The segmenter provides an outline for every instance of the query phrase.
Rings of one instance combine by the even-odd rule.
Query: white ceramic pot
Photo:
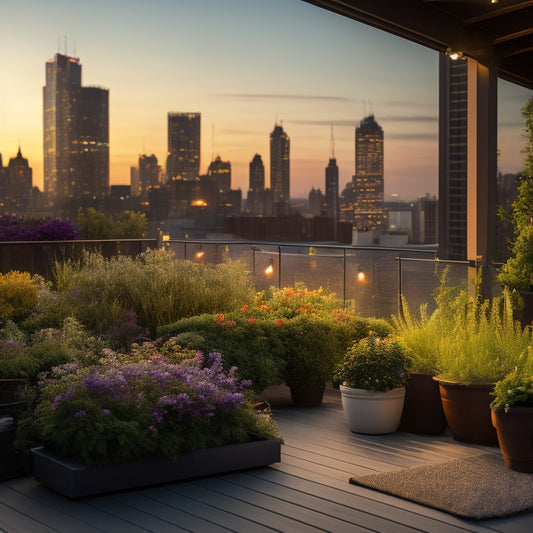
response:
[[[395,432],[400,424],[405,394],[405,387],[396,388],[385,392],[351,388],[340,385],[340,389],[343,407],[349,428],[353,432],[368,434],[383,434]]]

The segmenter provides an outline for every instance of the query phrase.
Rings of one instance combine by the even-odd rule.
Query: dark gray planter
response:
[[[280,452],[281,444],[279,440],[272,439],[203,449],[184,454],[178,462],[163,458],[153,459],[144,459],[126,463],[96,466],[87,466],[75,460],[67,458],[59,458],[42,447],[32,449],[33,461],[33,473],[36,480],[59,493],[73,499],[116,491],[130,489],[228,472],[264,466],[280,461]]]

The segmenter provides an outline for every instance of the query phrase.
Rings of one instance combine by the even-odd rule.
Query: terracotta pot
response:
[[[497,407],[491,411],[492,422],[496,430],[501,452],[505,462],[511,469],[522,472],[533,473],[533,407],[511,407],[506,414],[504,407]]]
[[[490,404],[493,398],[490,394],[495,384],[472,384],[468,385],[460,383],[438,380],[442,404],[447,423],[453,438],[458,441],[479,444],[494,445],[498,443],[496,431],[492,424]]]
[[[406,386],[405,400],[399,430],[419,434],[425,434],[436,435],[441,434],[445,431],[447,424],[442,405],[438,382],[436,382],[431,374],[411,373]]]
[[[325,386],[300,385],[290,385],[291,400],[296,407],[312,407],[321,406],[325,389]]]
[[[353,432],[367,434],[382,434],[391,433],[397,430],[401,419],[406,387],[395,388],[384,392],[346,387],[341,385],[340,389],[343,408],[349,428]]]

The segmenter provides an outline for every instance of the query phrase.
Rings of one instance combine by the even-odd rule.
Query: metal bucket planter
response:
[[[494,384],[467,384],[438,380],[442,403],[447,423],[453,438],[458,441],[477,444],[494,445],[498,444],[496,431],[492,424],[490,404],[493,398],[490,393],[494,388]]]
[[[519,407],[511,406],[506,413],[505,408],[501,407],[494,408],[491,412],[492,422],[496,430],[501,452],[505,462],[511,469],[521,472],[533,473],[533,407]]]
[[[395,388],[386,392],[352,388],[340,385],[343,408],[349,428],[353,432],[367,434],[382,434],[391,433],[397,430],[400,423],[405,395],[405,387]]]

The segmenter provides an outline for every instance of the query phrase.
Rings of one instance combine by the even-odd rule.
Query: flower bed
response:
[[[194,356],[176,346],[165,345],[161,351],[151,343],[147,343],[126,356],[105,349],[101,361],[87,366],[71,363],[54,368],[42,382],[39,402],[32,419],[39,427],[42,446],[32,448],[34,475],[37,480],[64,495],[73,498],[268,465],[280,460],[281,438],[269,412],[254,409],[253,396],[247,390],[251,384],[236,377],[236,368],[225,371],[220,353],[204,354],[200,352]]]

